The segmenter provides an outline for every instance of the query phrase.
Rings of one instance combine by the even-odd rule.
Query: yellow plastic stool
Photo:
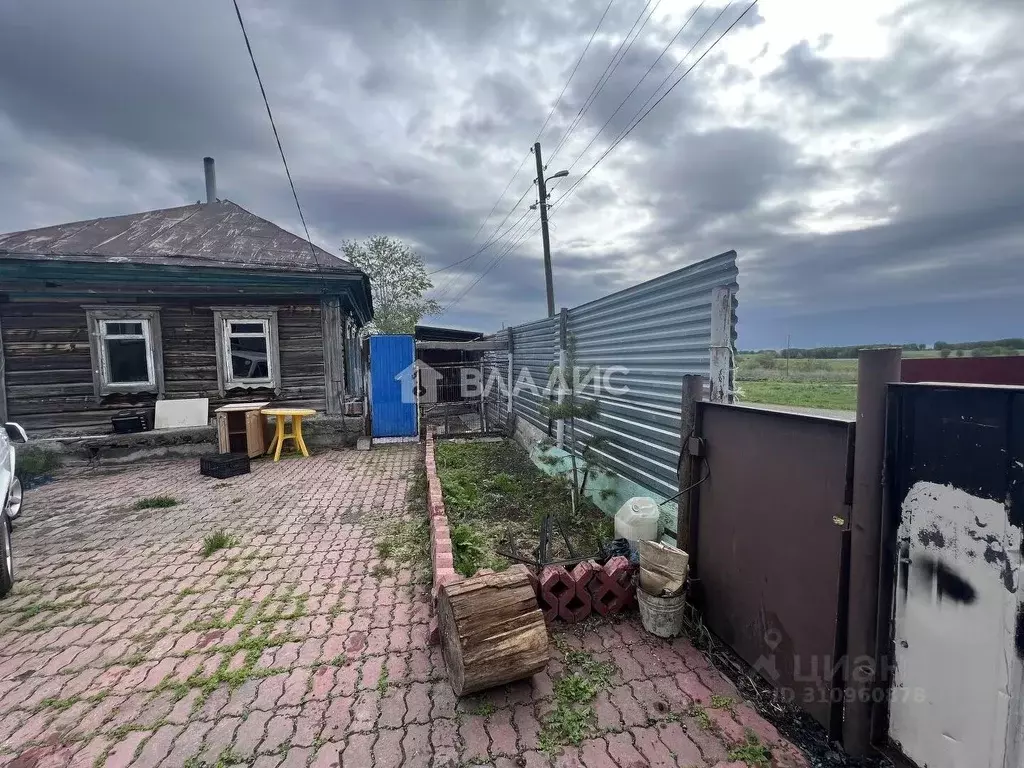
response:
[[[265,415],[276,417],[276,432],[266,453],[274,452],[274,461],[279,462],[283,444],[286,439],[293,439],[296,446],[304,457],[308,457],[309,453],[303,439],[302,430],[302,417],[316,415],[316,411],[312,409],[294,408],[262,408],[261,413]],[[285,433],[285,426],[286,418],[290,418],[293,432]]]

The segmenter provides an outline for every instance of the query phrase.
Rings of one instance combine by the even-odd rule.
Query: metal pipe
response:
[[[901,348],[883,348],[860,350],[858,360],[857,415],[854,450],[853,488],[850,533],[849,597],[846,660],[849,671],[847,704],[843,721],[843,747],[852,756],[864,756],[870,753],[871,700],[877,681],[875,668],[879,578],[882,541],[883,461],[885,453],[886,401],[887,385],[900,379]]]
[[[217,192],[215,166],[215,160],[211,157],[204,157],[204,169],[206,192],[206,203],[210,204],[217,201]]]

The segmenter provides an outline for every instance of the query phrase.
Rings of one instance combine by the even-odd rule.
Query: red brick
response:
[[[211,765],[216,763],[220,754],[232,744],[235,731],[243,721],[238,717],[225,717],[216,721],[204,740],[201,761]]]
[[[611,688],[610,697],[612,702],[620,712],[625,727],[629,728],[647,724],[647,714],[635,697],[629,686],[624,685]]]
[[[465,748],[462,758],[463,762],[482,761],[487,760],[489,748],[489,738],[486,731],[484,718],[477,716],[470,716],[464,718],[459,728],[460,735]]]
[[[694,743],[687,735],[679,724],[674,722],[669,722],[660,724],[658,731],[660,739],[671,752],[680,765],[704,765],[704,759],[700,751]]]
[[[133,761],[136,752],[140,746],[151,734],[147,731],[133,731],[114,746],[108,755],[104,768],[127,768]]]
[[[286,707],[299,705],[305,697],[308,685],[309,673],[308,669],[295,669],[288,676],[284,682],[282,695],[277,702],[277,707]]]
[[[145,744],[136,761],[135,765],[139,768],[151,768],[158,765],[170,752],[172,744],[183,729],[177,725],[166,725],[159,728]]]
[[[381,714],[378,723],[380,727],[389,728],[398,728],[402,726],[406,715],[405,694],[405,688],[391,685],[381,700]]]
[[[402,764],[404,768],[428,768],[432,757],[430,728],[426,725],[412,725],[405,730],[405,734],[402,744],[405,759]]]
[[[325,717],[325,726],[322,736],[329,741],[342,741],[352,722],[352,711],[354,703],[350,697],[337,697],[330,701]]]
[[[382,728],[377,733],[377,738],[373,748],[373,759],[372,764],[373,768],[399,768],[402,764],[401,741],[404,733],[397,730]]]
[[[247,759],[254,757],[258,745],[263,741],[267,724],[271,717],[270,712],[256,710],[249,713],[238,728],[232,747],[232,751]]]
[[[542,571],[539,579],[540,591],[538,598],[539,605],[543,613],[545,620],[549,622],[559,615],[559,608],[563,595],[575,593],[575,582],[563,566],[546,566]]]
[[[359,693],[352,708],[352,722],[350,727],[353,732],[368,731],[374,729],[378,716],[378,710],[379,694],[374,690],[368,690]]]
[[[517,755],[516,745],[517,741],[517,736],[511,722],[511,713],[508,709],[496,711],[487,718],[487,731],[491,741],[490,753],[494,754],[513,756]]]
[[[355,733],[348,737],[344,750],[341,754],[340,765],[344,768],[360,768],[373,765],[372,749],[377,735],[373,733]]]
[[[292,737],[294,723],[292,718],[278,714],[273,716],[266,725],[266,735],[263,741],[256,750],[260,753],[274,753],[286,742]]]
[[[163,764],[168,768],[185,765],[189,759],[195,757],[200,753],[204,736],[213,726],[214,722],[194,721],[187,726],[174,742],[173,747]]]
[[[319,738],[325,727],[328,708],[327,702],[321,701],[312,701],[303,705],[295,719],[295,732],[291,739],[291,744],[304,747],[313,746]]]

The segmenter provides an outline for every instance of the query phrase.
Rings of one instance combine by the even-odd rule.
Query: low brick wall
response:
[[[435,441],[433,429],[426,433],[425,465],[428,489],[428,508],[430,520],[430,545],[432,569],[432,595],[435,611],[430,622],[430,643],[438,643],[438,629],[436,606],[441,587],[462,578],[454,569],[453,550],[440,481],[437,472],[435,453]]]

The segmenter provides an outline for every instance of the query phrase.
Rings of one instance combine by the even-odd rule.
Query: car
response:
[[[0,565],[0,598],[5,597],[12,589],[14,582],[14,570],[12,540],[12,523],[21,514],[23,505],[23,490],[21,481],[15,473],[16,455],[14,444],[28,442],[27,434],[21,426],[12,422],[4,424],[4,430],[0,432],[0,510],[0,555],[3,561]]]

